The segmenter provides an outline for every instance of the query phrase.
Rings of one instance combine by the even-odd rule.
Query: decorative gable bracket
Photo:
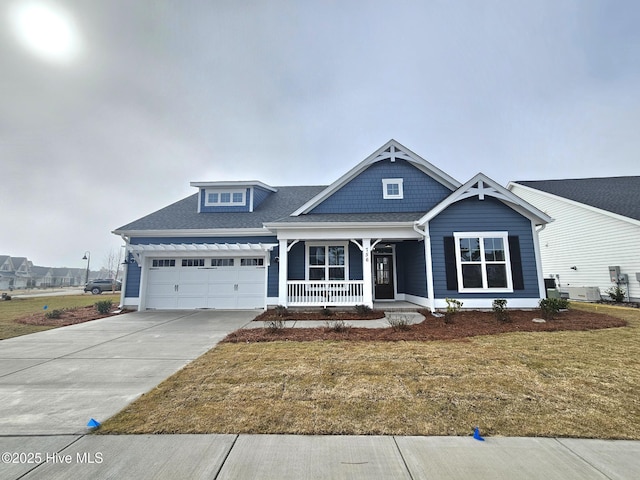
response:
[[[415,223],[419,226],[424,225],[454,203],[468,198],[477,197],[480,201],[485,200],[485,197],[493,197],[503,202],[519,213],[535,222],[536,225],[544,225],[554,220],[546,214],[500,185],[482,173],[479,173],[466,183],[460,187],[431,210]]]

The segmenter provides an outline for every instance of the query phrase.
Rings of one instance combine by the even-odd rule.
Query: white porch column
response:
[[[363,303],[373,309],[373,284],[371,258],[371,239],[365,237],[362,241],[362,252],[363,274],[363,279],[364,283],[363,288]]]
[[[424,241],[425,253],[426,267],[428,306],[431,312],[435,312],[434,278],[433,280],[433,261],[431,247],[431,242],[429,228],[429,223],[427,222],[424,226]]]
[[[287,306],[288,294],[287,278],[288,274],[288,241],[282,238],[279,242],[279,305]]]

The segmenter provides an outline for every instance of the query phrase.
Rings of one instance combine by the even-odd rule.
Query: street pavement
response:
[[[336,479],[343,478],[368,479],[640,479],[640,442],[577,439],[485,437],[484,441],[466,437],[238,435],[94,435],[86,425],[90,418],[103,421],[216,344],[229,332],[248,325],[256,312],[206,311],[156,312],[129,314],[0,341],[0,479],[61,479],[76,478],[109,479]]]

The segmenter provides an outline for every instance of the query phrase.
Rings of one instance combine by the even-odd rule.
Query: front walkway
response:
[[[113,415],[166,378],[214,346],[229,333],[248,323],[257,315],[258,311],[209,311],[153,312],[149,311],[122,315],[8,339],[0,341],[0,435],[53,434],[73,434],[86,432],[87,422],[92,418],[101,422]]]

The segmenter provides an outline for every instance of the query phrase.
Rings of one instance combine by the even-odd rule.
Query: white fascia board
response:
[[[552,222],[552,218],[534,206],[519,197],[482,173],[478,173],[471,179],[429,211],[422,218],[417,221],[417,225],[423,225],[444,211],[447,207],[460,200],[478,195],[484,195],[496,198],[525,217],[539,224],[544,224]],[[477,191],[471,192],[479,181],[491,188],[485,190],[476,189]]]
[[[304,224],[305,225],[286,223],[265,225],[277,234],[278,239],[296,240],[300,239],[317,240],[326,240],[360,238],[411,239],[421,240],[424,237],[413,229],[414,222],[394,222],[387,224],[356,223]]]
[[[120,235],[125,235],[130,238],[133,237],[178,237],[203,236],[214,237],[218,236],[222,237],[227,236],[244,236],[273,235],[268,229],[262,228],[240,228],[236,229],[186,229],[164,230],[118,230],[112,231],[113,234]]]
[[[461,186],[459,182],[398,142],[392,139],[385,144],[330,185],[291,214],[291,216],[298,216],[304,213],[307,213],[321,203],[371,165],[384,159],[385,150],[393,146],[403,152],[397,157],[409,162],[417,168],[452,190]]]
[[[521,184],[517,182],[509,182],[507,188],[511,190],[514,186],[540,195],[549,198],[556,200],[594,212],[619,220],[630,223],[636,226],[640,226],[640,220],[638,220],[615,213],[579,202],[557,195],[527,186]]]
[[[203,188],[225,188],[256,187],[256,186],[273,192],[277,192],[277,189],[261,182],[254,180],[249,181],[202,181],[190,182],[190,186],[194,187]]]

